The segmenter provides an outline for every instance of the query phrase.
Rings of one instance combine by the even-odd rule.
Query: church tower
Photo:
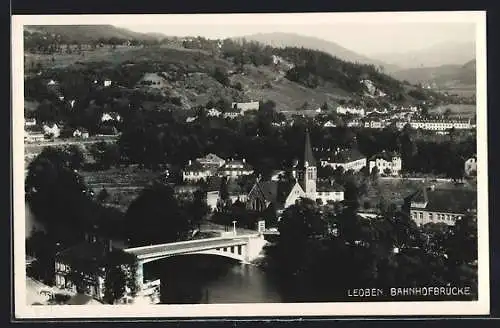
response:
[[[316,194],[316,189],[317,171],[316,162],[313,155],[310,139],[309,132],[310,131],[306,130],[305,143],[304,166],[304,191],[307,197],[314,199]]]

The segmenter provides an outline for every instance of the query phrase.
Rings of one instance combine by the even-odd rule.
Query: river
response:
[[[233,260],[215,256],[205,255],[188,255],[169,258],[156,262],[146,264],[144,273],[146,279],[161,279],[160,291],[162,304],[190,304],[255,303],[278,303],[283,302],[282,296],[272,279],[262,268],[255,264],[244,264]]]

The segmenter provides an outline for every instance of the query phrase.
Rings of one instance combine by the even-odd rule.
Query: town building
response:
[[[453,120],[433,120],[422,119],[418,120],[413,120],[409,123],[413,129],[419,129],[435,131],[443,131],[451,129],[473,129],[470,119],[465,120],[461,119]]]
[[[464,166],[464,174],[467,176],[473,176],[477,175],[477,156],[474,155],[466,160]]]
[[[153,73],[149,72],[145,73],[143,77],[139,80],[138,85],[141,86],[145,86],[151,88],[161,89],[166,87],[167,86],[167,82],[164,77],[157,73]]]
[[[250,175],[254,173],[254,170],[252,166],[245,161],[247,160],[243,158],[242,160],[235,160],[233,159],[228,161],[221,166],[218,172],[218,176],[225,177],[234,178],[245,175]]]
[[[24,122],[25,127],[29,127],[36,126],[37,123],[35,118],[26,118]]]
[[[320,161],[322,166],[331,166],[334,170],[341,166],[345,171],[349,170],[358,171],[367,165],[367,158],[356,149],[342,149],[337,148],[334,152],[329,151]]]
[[[362,126],[363,122],[362,124],[361,120],[357,119],[351,119],[346,122],[346,126],[349,127],[358,127]]]
[[[89,133],[86,129],[80,128],[76,128],[73,133],[73,137],[85,139],[89,138]]]
[[[223,117],[226,118],[231,119],[235,119],[243,114],[241,112],[240,110],[235,108],[230,108],[232,109],[228,109],[225,113],[224,111]]]
[[[55,287],[76,291],[77,284],[81,284],[85,293],[101,300],[104,296],[104,287],[105,275],[104,262],[106,254],[106,248],[94,238],[60,252],[55,255]],[[73,281],[75,276],[84,281]]]
[[[196,160],[195,161],[189,160],[187,166],[183,169],[182,173],[183,177],[183,181],[188,182],[196,182],[200,181],[205,180],[209,177],[216,175],[217,171],[220,167],[217,165],[212,165],[202,164]]]
[[[120,122],[122,119],[120,115],[118,113],[114,112],[109,112],[107,113],[103,113],[101,117],[101,122],[107,122],[111,121]]]
[[[210,117],[220,117],[222,114],[222,112],[216,108],[212,108],[207,111],[207,116]]]
[[[350,107],[342,106],[338,106],[336,109],[336,113],[345,115],[348,114],[354,115],[362,117],[366,116],[365,115],[365,110],[362,108]]]
[[[455,225],[456,221],[461,219],[465,214],[475,214],[477,210],[477,193],[473,190],[463,189],[461,186],[453,189],[438,189],[433,186],[423,188],[407,198],[407,202],[409,202],[410,214],[411,219],[419,226],[429,223],[444,223],[448,225]]]
[[[53,123],[55,124],[49,125],[45,125],[43,126],[43,130],[44,134],[50,138],[58,138],[60,135],[60,129],[57,124]]]
[[[234,102],[230,105],[232,109],[236,109],[240,111],[241,115],[244,115],[245,112],[253,110],[258,110],[259,108],[259,102],[246,102],[242,103]]]
[[[369,163],[369,172],[371,172],[376,166],[380,174],[396,176],[399,175],[402,169],[402,161],[400,156],[395,153],[392,153],[384,151],[371,157]]]

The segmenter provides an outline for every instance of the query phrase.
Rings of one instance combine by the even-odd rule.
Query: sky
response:
[[[265,15],[236,19],[222,18],[220,14],[218,19],[191,19],[197,15],[190,15],[189,19],[173,19],[169,20],[165,19],[159,24],[153,24],[146,22],[122,23],[113,25],[139,32],[159,32],[171,36],[200,36],[210,38],[222,38],[247,35],[258,33],[285,32],[316,37],[335,42],[344,47],[362,54],[367,55],[390,52],[405,52],[423,49],[443,42],[474,42],[476,34],[475,23],[466,19],[448,19],[452,16],[442,16],[446,19],[434,19],[421,21],[421,19],[405,20],[393,15],[389,16],[382,15],[378,18],[372,15],[369,19],[347,19],[337,14],[330,19],[313,19],[303,20],[290,18],[286,19],[265,19]]]

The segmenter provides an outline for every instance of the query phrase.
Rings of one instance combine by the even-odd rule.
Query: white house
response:
[[[85,139],[89,138],[89,132],[87,130],[83,129],[75,129],[73,133],[73,137],[77,137],[80,138]]]
[[[43,126],[43,128],[44,134],[50,137],[57,138],[60,136],[60,129],[55,122],[52,126],[46,125]]]
[[[32,118],[30,118],[32,119],[28,118],[26,119],[25,120],[25,126],[35,126],[36,124],[36,119]]]
[[[453,128],[456,129],[473,129],[471,124],[470,119],[466,120],[429,120],[423,119],[421,120],[415,120],[410,122],[411,127],[415,129],[431,130],[436,131],[443,131],[448,130]]]
[[[466,176],[477,175],[477,158],[475,155],[465,161],[464,166],[464,172]]]
[[[234,119],[238,117],[239,116],[243,115],[241,111],[237,109],[231,109],[227,111],[223,114],[224,119],[225,118]]]
[[[230,160],[225,163],[219,170],[218,174],[223,177],[227,177],[234,178],[245,175],[249,175],[253,174],[254,170],[252,166],[247,163],[245,159],[240,160]]]
[[[101,117],[101,122],[111,121],[115,121],[119,122],[121,121],[121,117],[118,113],[114,112],[110,112],[108,113],[103,113]]]
[[[377,154],[372,157],[369,162],[369,172],[372,172],[373,168],[377,166],[379,173],[384,174],[395,176],[399,175],[401,171],[402,167],[402,162],[400,156],[394,153],[384,152]]]
[[[207,116],[212,117],[220,117],[222,114],[223,113],[216,108],[212,108],[207,111]]]
[[[322,125],[324,126],[322,127],[336,127],[337,125],[332,121],[328,121]]]
[[[112,85],[112,81],[109,79],[104,79],[103,82],[104,87],[108,87]]]
[[[197,161],[193,161],[189,160],[188,165],[184,168],[182,173],[184,181],[194,182],[202,180],[206,180],[207,178],[215,175],[218,167],[212,167],[207,165],[203,165]]]
[[[348,114],[357,115],[361,117],[364,117],[365,115],[365,111],[363,108],[349,107],[339,106],[336,108],[336,112],[339,114]]]
[[[246,111],[253,110],[258,110],[259,108],[259,102],[248,102],[242,103],[234,102],[231,104],[231,108],[236,109],[237,109],[241,112],[242,116]]]

